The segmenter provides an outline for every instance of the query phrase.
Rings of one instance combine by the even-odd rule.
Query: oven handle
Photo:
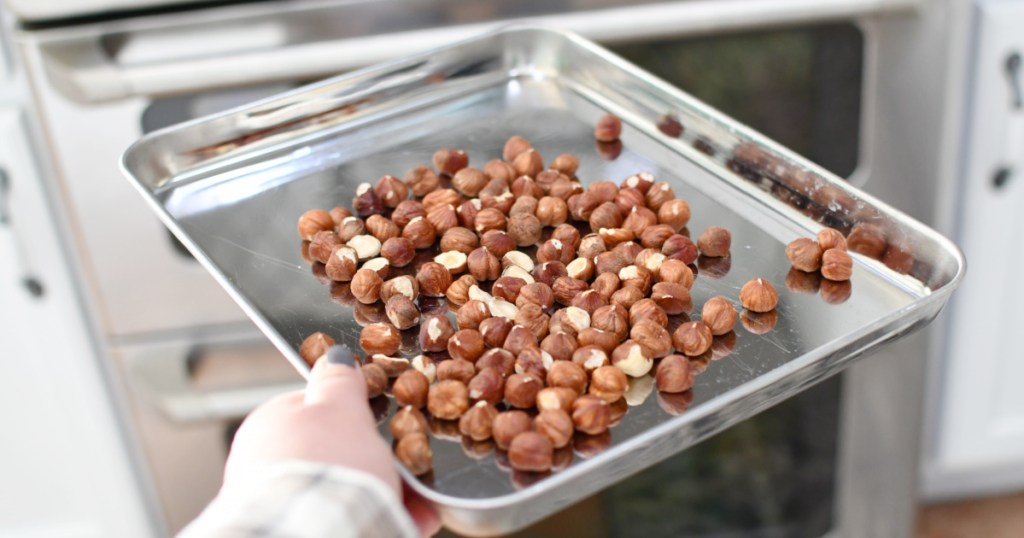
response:
[[[273,49],[243,50],[203,58],[171,59],[137,65],[123,65],[109,55],[103,45],[104,34],[43,42],[41,46],[45,70],[52,84],[71,100],[84,104],[106,102],[138,96],[156,96],[267,82],[303,80],[328,76],[476,35],[511,22],[528,22],[574,31],[593,40],[606,43],[674,36],[833,20],[848,20],[866,16],[912,10],[927,0],[693,0],[598,10],[493,23],[483,23],[281,46]],[[195,39],[194,35],[183,33],[181,40]],[[173,44],[166,44],[164,50],[175,50]]]

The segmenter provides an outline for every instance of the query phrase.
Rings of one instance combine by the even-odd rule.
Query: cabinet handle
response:
[[[17,264],[17,271],[20,275],[19,279],[22,286],[33,298],[39,298],[44,295],[45,289],[40,279],[33,274],[26,266],[25,251],[12,225],[10,202],[11,180],[5,169],[0,165],[0,223],[11,236],[11,241],[13,246],[15,263]]]
[[[9,199],[10,181],[6,170],[0,165],[0,225],[9,226],[10,217],[8,207]]]

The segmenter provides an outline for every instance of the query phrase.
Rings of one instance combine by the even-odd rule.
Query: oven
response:
[[[512,20],[528,19],[582,33],[927,223],[936,222],[936,194],[946,188],[940,167],[942,119],[931,113],[946,97],[948,37],[958,2],[902,0],[702,0],[632,3],[612,0],[490,2],[352,1],[172,2],[168,0],[98,0],[82,2],[7,0],[19,67],[25,73],[38,149],[49,164],[44,178],[53,208],[66,216],[67,246],[112,386],[123,392],[124,437],[143,454],[141,488],[153,492],[154,535],[171,535],[190,521],[215,494],[231,436],[248,411],[275,394],[301,387],[301,380],[208,274],[166,230],[119,172],[118,157],[141,134],[280,92],[314,80],[471,35]],[[901,536],[911,533],[917,498],[917,471],[928,337],[920,334],[893,345],[846,372],[522,532],[522,536],[590,535],[715,536]],[[879,183],[876,177],[904,177],[900,183]]]

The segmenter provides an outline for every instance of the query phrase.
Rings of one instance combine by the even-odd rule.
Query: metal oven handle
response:
[[[163,95],[275,81],[304,80],[327,76],[471,36],[512,21],[477,23],[323,41],[291,42],[286,27],[287,13],[243,23],[224,21],[224,28],[210,27],[198,37],[194,28],[186,24],[174,27],[134,29],[130,26],[44,40],[40,43],[45,70],[52,84],[70,99],[83,104],[111,101],[137,96]],[[574,31],[597,41],[612,42],[831,20],[845,20],[912,9],[926,0],[696,0],[584,11],[565,14],[517,19]],[[109,42],[126,36],[143,37],[156,33],[160,51],[156,61],[126,62],[109,52]],[[197,37],[218,38],[233,34],[248,39],[211,53],[174,56],[174,50],[196,51]],[[262,28],[264,40],[251,44],[254,26]]]

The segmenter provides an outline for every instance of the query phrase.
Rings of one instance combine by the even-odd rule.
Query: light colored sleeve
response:
[[[182,530],[177,538],[253,538],[390,537],[413,538],[419,535],[401,500],[381,480],[365,472],[324,464],[300,461],[287,461],[275,464],[245,487],[221,492],[195,521]]]

